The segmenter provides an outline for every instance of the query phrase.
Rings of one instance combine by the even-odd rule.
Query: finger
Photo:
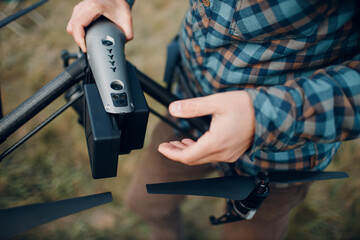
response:
[[[202,158],[192,162],[191,165],[198,165],[212,163],[226,162],[229,163],[237,161],[239,159],[234,155],[228,155],[221,151],[218,152],[214,153],[213,153],[203,157]]]
[[[183,148],[180,148],[173,144],[165,142],[166,143],[161,143],[158,148],[158,151],[170,159],[177,161],[179,161],[179,159],[177,157],[176,159],[172,158],[172,156],[177,155],[181,155],[181,153],[183,150]]]
[[[66,28],[66,32],[67,31],[69,35],[74,35],[72,34],[73,30],[72,32],[72,27],[70,23],[71,22],[69,22]]]
[[[185,150],[185,148],[195,143],[193,140],[189,139],[185,139],[180,142],[178,141],[172,141],[168,143],[163,143],[159,145],[159,152],[168,157],[172,156],[172,154],[170,153],[168,152],[174,152],[172,153],[176,155],[176,154],[181,155],[181,150]],[[176,153],[177,152],[179,153]]]
[[[170,143],[170,144],[180,149],[184,149],[188,146],[183,143],[178,141],[172,141],[168,143]]]
[[[198,165],[208,163],[212,161],[216,160],[216,156],[212,155],[213,154],[208,154],[199,159],[190,159],[190,160],[184,157],[187,150],[186,148],[180,148],[173,144],[169,143],[164,143],[160,144],[158,149],[160,153],[161,153],[168,158],[181,163],[192,166],[193,165]]]
[[[192,164],[213,153],[213,152],[217,150],[213,147],[212,138],[208,135],[210,135],[207,131],[198,141],[186,146],[186,148],[177,147],[169,143],[160,144],[158,149],[160,153],[161,153],[170,159],[181,162],[185,164],[192,165]]]
[[[195,143],[195,141],[191,139],[187,138],[186,138],[181,141],[181,142],[186,145],[189,146]]]
[[[165,143],[165,144],[161,146],[161,149],[159,146],[159,151],[166,156],[171,159],[184,164],[193,166],[194,165],[198,165],[211,163],[226,162],[231,163],[229,162],[234,162],[238,160],[238,156],[234,153],[224,150],[220,150],[213,152],[208,151],[207,153],[200,158],[196,159],[186,159],[185,154],[188,149],[186,148],[179,148],[169,143]],[[174,155],[178,155],[178,158],[173,159]],[[171,152],[173,153],[168,153]]]
[[[184,100],[176,101],[170,104],[169,109],[170,114],[175,117],[186,118],[198,117],[212,114],[217,110],[219,109],[219,104],[215,97],[213,96],[207,96],[205,97],[201,97],[189,99]]]
[[[114,23],[121,29],[125,36],[127,41],[128,41],[132,40],[134,36],[133,29],[131,13],[129,12],[128,14],[127,12],[118,16],[118,18],[114,20]]]
[[[122,28],[124,32],[127,42],[128,41],[132,40],[134,37],[133,28],[132,26],[132,22],[131,22],[127,24]]]
[[[200,161],[208,156],[209,156],[217,152],[217,148],[216,143],[213,138],[211,133],[208,131],[203,135],[195,142],[189,146],[183,154],[184,160],[185,161],[189,163],[195,164],[195,163]]]
[[[74,28],[72,28],[72,31],[75,42],[76,42],[83,52],[86,52],[85,36],[85,32],[83,27],[81,26],[77,26]]]

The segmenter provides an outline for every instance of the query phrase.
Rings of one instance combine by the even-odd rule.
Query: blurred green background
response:
[[[149,230],[147,226],[124,206],[123,201],[131,177],[136,168],[141,167],[138,162],[143,151],[137,150],[126,156],[120,156],[119,160],[118,177],[110,179],[93,180],[91,176],[86,144],[83,130],[77,122],[77,117],[73,109],[67,111],[0,163],[0,209],[28,204],[58,200],[109,191],[113,193],[113,203],[99,207],[43,225],[13,237],[12,239],[147,239]],[[38,9],[38,22],[34,21],[34,16],[25,16],[16,21],[20,26],[10,26],[0,30],[0,69],[1,89],[4,113],[8,113],[29,96],[63,70],[60,55],[62,48],[76,53],[79,49],[65,30],[74,5],[78,2],[67,0],[61,1],[50,1]],[[359,140],[344,143],[329,169],[346,171],[350,175],[350,179],[318,182],[312,185],[310,192],[305,202],[293,212],[287,240],[306,239],[360,239],[360,187],[359,166],[360,155]],[[166,45],[177,32],[189,1],[143,0],[136,0],[133,10],[135,39],[126,45],[126,57],[141,70],[154,79],[161,81],[165,65]],[[224,200],[204,197],[190,197],[182,206],[189,239],[218,239],[220,228],[210,226],[208,219],[210,215],[218,216],[223,214]],[[64,98],[59,98],[0,146],[3,151],[64,103]],[[9,13],[37,1],[27,0],[11,11],[7,2],[0,2],[0,10]],[[145,144],[148,144],[151,132],[158,119],[150,116]],[[167,111],[148,97],[148,104],[162,112]]]

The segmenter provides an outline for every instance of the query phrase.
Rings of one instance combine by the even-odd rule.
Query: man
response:
[[[191,0],[179,37],[179,44],[181,51],[181,66],[187,74],[191,87],[198,97],[173,103],[169,107],[170,114],[175,117],[188,118],[212,114],[211,128],[196,141],[176,137],[171,129],[159,125],[155,130],[152,141],[144,157],[143,165],[134,178],[128,197],[130,208],[140,214],[152,227],[153,239],[184,239],[179,206],[182,196],[148,196],[144,188],[145,183],[183,180],[201,178],[212,170],[211,163],[222,162],[235,163],[239,172],[252,175],[260,171],[312,170],[322,170],[328,165],[342,141],[358,138],[360,131],[360,62],[359,47],[360,33],[358,25],[359,3],[355,0],[336,1],[312,0]],[[304,200],[309,185],[301,185],[273,188],[253,219],[224,225],[222,239],[283,239],[286,235],[289,214],[292,209]],[[83,28],[102,14],[117,24],[124,32],[128,41],[133,38],[130,7],[133,2],[122,0],[85,0],[75,7],[67,29],[82,49],[86,51]]]

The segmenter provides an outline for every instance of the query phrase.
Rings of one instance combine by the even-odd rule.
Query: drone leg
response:
[[[215,216],[210,216],[209,219],[212,225],[218,225],[227,223],[231,222],[244,220],[244,218],[243,218],[234,212],[234,210],[232,200],[228,199],[227,200],[227,209],[226,213],[218,218],[214,217]]]

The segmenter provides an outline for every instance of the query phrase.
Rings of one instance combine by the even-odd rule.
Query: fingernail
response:
[[[84,53],[86,53],[86,48],[83,44],[81,47],[81,48]]]
[[[177,102],[173,102],[172,104],[171,102],[170,108],[171,109],[169,109],[171,113],[178,113],[180,112],[181,104]]]

